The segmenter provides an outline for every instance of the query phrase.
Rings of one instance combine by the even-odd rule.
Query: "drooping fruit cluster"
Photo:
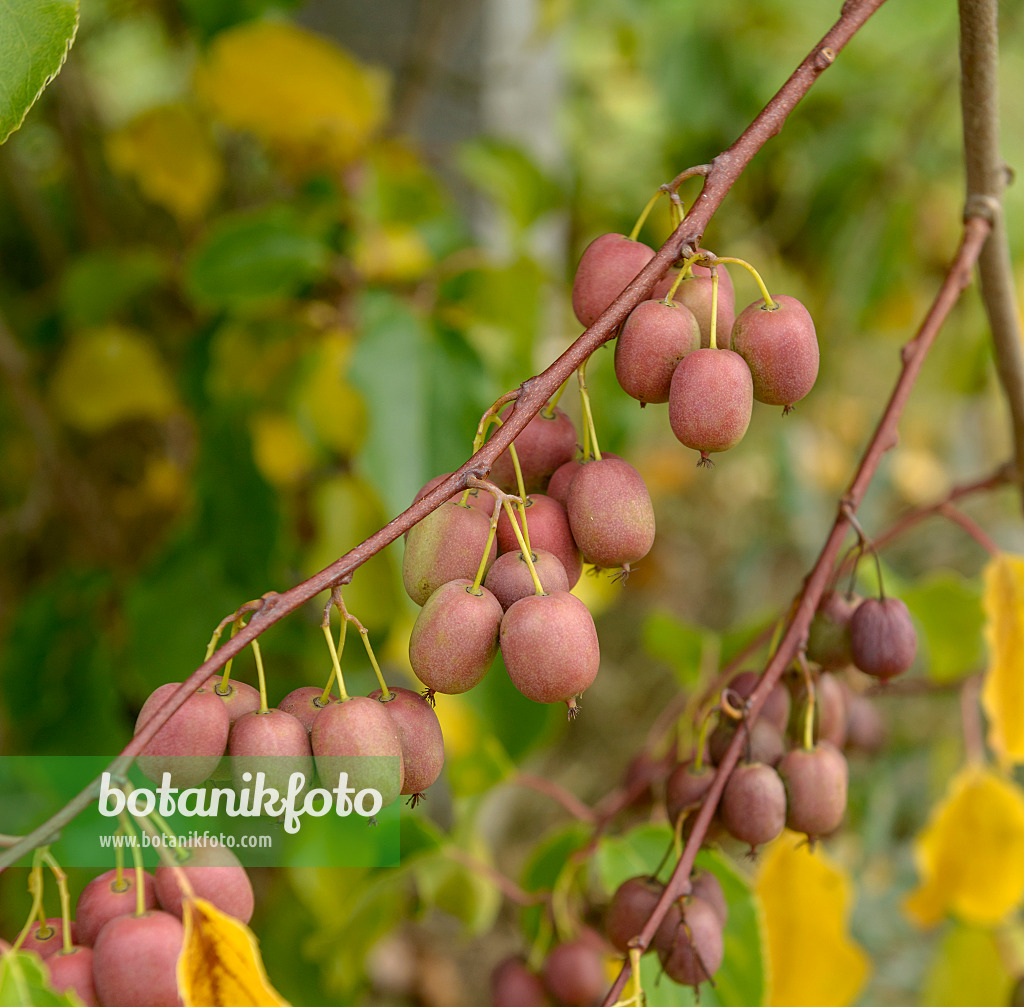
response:
[[[735,447],[748,429],[754,400],[790,408],[813,388],[818,372],[819,352],[813,321],[804,306],[791,296],[770,297],[762,286],[764,297],[736,315],[733,283],[726,266],[709,253],[697,252],[709,266],[685,262],[655,285],[651,298],[637,305],[622,324],[615,347],[615,371],[621,387],[642,404],[668,402],[672,431],[683,444],[701,452],[701,464],[710,464],[709,454]],[[649,246],[619,234],[604,234],[591,243],[582,255],[573,284],[573,306],[580,323],[590,326],[655,254]],[[712,269],[718,275],[717,294],[713,290]]]
[[[626,572],[651,549],[656,529],[650,496],[640,474],[623,459],[609,454],[587,459],[578,458],[576,430],[568,416],[558,408],[544,408],[513,441],[526,495],[511,511],[499,503],[492,504],[490,521],[482,509],[452,498],[409,531],[403,562],[403,578],[410,597],[422,607],[409,640],[410,663],[429,695],[464,693],[483,680],[499,649],[511,680],[519,692],[538,703],[564,702],[574,714],[579,696],[593,683],[599,667],[599,644],[593,619],[585,605],[569,593],[580,578],[585,563]],[[515,490],[517,478],[509,450],[504,451],[491,470],[493,481],[502,492]],[[491,535],[494,506],[501,508]]]
[[[111,869],[90,880],[79,894],[71,927],[72,947],[65,949],[60,917],[33,926],[19,948],[35,952],[44,960],[52,987],[60,993],[72,989],[87,1007],[176,1007],[180,1003],[177,984],[177,960],[184,940],[182,894],[175,869],[162,862],[153,874],[141,871],[143,890],[139,896],[136,871]],[[244,923],[248,923],[254,908],[253,889],[246,870],[227,847],[196,842],[180,848],[182,858],[179,867],[197,895]]]
[[[498,963],[491,973],[491,1000],[493,1007],[591,1007],[600,1002],[608,986],[604,965],[604,942],[594,930],[584,929],[577,937],[557,943],[549,951],[539,972],[532,970],[521,956],[511,956]]]

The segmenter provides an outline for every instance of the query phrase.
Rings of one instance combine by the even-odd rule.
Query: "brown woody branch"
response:
[[[447,479],[393,520],[319,573],[283,593],[268,592],[247,625],[190,674],[123,749],[120,758],[134,758],[197,687],[266,630],[323,591],[349,582],[358,568],[468,484],[468,479],[485,477],[497,457],[572,373],[598,348],[612,337],[631,310],[651,293],[652,289],[684,249],[696,249],[707,225],[733,185],[762,146],[780,131],[787,118],[817,79],[884,0],[846,0],[838,21],[812,50],[739,138],[704,169],[704,185],[691,210],[649,263],[604,312],[553,364],[521,385],[508,417],[487,443]],[[97,792],[95,782],[14,847],[0,854],[0,870],[51,837],[53,833],[91,803]]]

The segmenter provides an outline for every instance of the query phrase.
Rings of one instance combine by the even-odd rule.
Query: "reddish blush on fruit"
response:
[[[575,274],[572,291],[572,307],[577,318],[584,327],[590,327],[654,256],[654,250],[645,244],[618,233],[606,233],[593,240],[583,252]]]
[[[709,267],[694,265],[690,275],[682,280],[673,295],[673,299],[687,307],[693,314],[698,322],[701,338],[700,346],[706,348],[710,346],[710,329],[712,294],[711,272]],[[735,310],[735,297],[733,281],[725,263],[717,266],[719,281],[716,328],[716,346],[721,349],[730,349],[730,335],[734,324]],[[651,296],[655,298],[666,298],[678,274],[678,270],[673,269],[659,282]]]
[[[615,372],[621,388],[642,404],[668,402],[673,371],[685,355],[700,347],[700,330],[696,319],[689,309],[677,301],[649,300],[640,303],[628,316],[616,340],[614,360]]]
[[[444,743],[440,724],[433,708],[422,695],[411,690],[399,687],[391,687],[389,691],[391,699],[385,700],[380,689],[372,691],[368,697],[381,703],[396,725],[402,747],[404,771],[404,780],[401,794],[419,796],[437,780],[444,765]]]
[[[573,534],[565,507],[549,496],[542,494],[531,494],[525,503],[526,521],[531,551],[535,549],[545,550],[555,555],[562,564],[570,589],[577,583],[582,572],[582,554]],[[519,541],[507,512],[503,511],[497,526],[498,554],[520,551]],[[522,533],[522,520],[518,507],[514,507],[515,524]]]
[[[150,910],[140,916],[130,915],[115,917],[104,926],[97,937],[93,952],[93,971],[96,992],[103,1007],[180,1007],[177,983],[177,962],[183,943],[183,925],[176,916],[157,910]]]
[[[234,853],[223,845],[204,842],[200,840],[178,849],[185,856],[179,863],[179,869],[183,871],[197,896],[206,899],[223,912],[247,924],[251,918],[255,902],[252,884],[245,869]],[[154,872],[155,890],[161,909],[181,920],[183,912],[182,905],[184,896],[175,870],[162,861]]]
[[[577,433],[572,420],[564,411],[556,407],[550,411],[544,406],[526,425],[513,441],[519,462],[527,494],[544,492],[553,473],[563,464],[574,458],[577,450]],[[507,492],[519,493],[511,455],[507,448],[495,460],[488,475],[491,481]],[[506,407],[501,414],[503,420],[511,414],[511,407]]]
[[[119,881],[117,869],[111,869],[94,878],[83,888],[77,901],[75,910],[76,942],[86,946],[92,946],[102,926],[116,916],[134,913],[137,907],[136,890],[136,874],[134,870],[124,870]],[[143,873],[143,901],[145,908],[150,909],[158,907],[153,875],[147,871]]]

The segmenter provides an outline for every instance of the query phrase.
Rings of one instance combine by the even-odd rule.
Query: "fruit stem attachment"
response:
[[[545,404],[539,412],[545,419],[553,419],[555,415],[555,408],[562,395],[566,389],[569,379],[565,379],[567,380],[561,384],[557,390]]]
[[[718,309],[719,279],[717,266],[713,264],[710,266],[711,278],[711,307],[709,333],[709,345],[711,349],[717,349],[717,319]]]
[[[329,691],[334,679],[338,682],[340,702],[345,702],[350,698],[346,689],[340,663],[338,648],[336,648],[328,620],[321,627],[331,654],[333,669],[333,679],[328,681],[323,698],[326,702],[329,698]],[[342,622],[342,635],[347,623],[343,617]]]
[[[814,722],[816,699],[816,691],[813,678],[804,652],[800,651],[797,656],[798,663],[804,678],[807,691],[808,698],[803,727],[803,749],[810,752],[814,747]]]
[[[776,310],[779,306],[772,298],[760,274],[751,264],[744,260],[736,257],[716,257],[716,262],[721,263],[732,263],[743,266],[752,274],[758,285],[765,304],[765,309],[770,310]]]
[[[534,564],[531,551],[517,522],[509,500],[506,495],[503,503],[510,521],[524,560],[527,565],[533,581],[536,595],[542,595],[546,593],[540,580]]]
[[[491,548],[496,536],[496,530],[501,511],[501,504],[505,496],[502,492],[501,496],[496,496],[496,504],[491,515],[488,535],[472,586],[471,591],[475,596],[479,596],[482,582],[486,572]]]
[[[368,657],[373,669],[382,693],[381,700],[388,703],[393,697],[385,681],[368,636],[368,631],[353,615],[347,615],[347,619],[353,623],[358,630]]]
[[[708,254],[704,249],[685,259],[673,283],[664,299],[667,302],[673,299],[678,288],[684,280],[692,275],[692,265],[699,260],[705,258]]]
[[[49,846],[44,846],[37,849],[33,855],[33,861],[28,880],[28,890],[32,898],[29,914],[23,927],[10,947],[12,952],[18,951],[28,934],[35,919],[45,924],[46,917],[43,912],[43,876],[42,871],[43,857],[49,851]]]
[[[251,644],[256,664],[260,697],[260,707],[258,712],[263,713],[267,713],[269,709],[267,698],[265,675],[260,646],[257,639],[253,639]]]
[[[693,763],[694,770],[698,772],[703,768],[704,762],[704,755],[711,722],[717,711],[717,707],[713,707],[703,718],[698,732]]]
[[[70,896],[67,881],[67,876],[47,847],[47,849],[42,859],[50,870],[57,884],[61,908],[62,932],[62,951],[69,954],[73,946],[71,934],[71,913]]]
[[[132,837],[131,846],[135,879],[136,911],[134,915],[140,916],[146,911],[145,896],[145,876],[142,852],[136,831],[127,812],[122,811],[119,815],[120,829],[126,837]]]
[[[585,421],[585,433],[584,456],[585,461],[592,452],[595,460],[600,462],[602,458],[592,413],[591,403],[586,383],[586,368],[589,358],[580,365],[577,371],[577,375],[581,399],[581,403]],[[587,451],[587,439],[589,439],[590,452]]]
[[[659,198],[664,194],[665,190],[660,188],[655,193],[648,201],[628,236],[629,240],[636,241],[641,230],[646,220]]]

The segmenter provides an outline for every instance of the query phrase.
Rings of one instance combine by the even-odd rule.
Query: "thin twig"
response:
[[[595,811],[566,789],[554,781],[518,771],[510,777],[510,782],[532,789],[551,798],[557,802],[573,817],[588,824],[596,824],[597,818]]]
[[[1010,412],[1017,478],[1024,504],[1024,342],[1004,213],[1003,195],[1010,173],[1000,154],[1000,136],[998,72],[999,65],[998,0],[959,0],[960,28],[961,96],[966,173],[967,213],[989,216],[993,231],[978,261],[982,298],[991,328],[997,372]]]

